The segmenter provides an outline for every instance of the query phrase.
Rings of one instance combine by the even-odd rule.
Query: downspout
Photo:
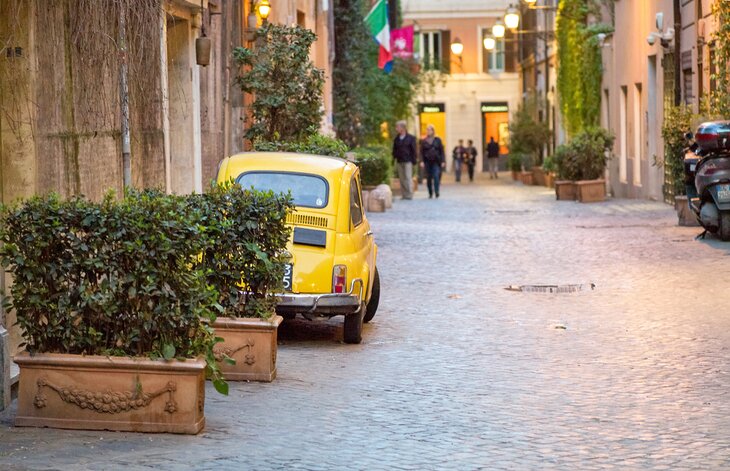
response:
[[[674,28],[675,32],[674,39],[674,86],[674,102],[675,106],[679,106],[681,102],[681,79],[680,75],[681,71],[681,38],[682,28],[681,7],[680,0],[673,0],[674,18]]]

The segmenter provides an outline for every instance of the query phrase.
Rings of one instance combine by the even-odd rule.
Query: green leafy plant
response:
[[[534,118],[537,107],[537,101],[535,97],[531,95],[525,102],[520,104],[514,117],[509,124],[509,130],[510,134],[509,147],[510,153],[524,154],[533,157],[533,162],[537,160],[538,152],[550,141],[550,130],[547,123],[537,122]]]
[[[216,290],[207,283],[204,272],[193,263],[208,244],[203,223],[203,213],[183,196],[168,195],[156,190],[129,190],[124,199],[118,200],[110,193],[99,204],[77,196],[64,202],[55,194],[35,197],[11,207],[4,207],[0,215],[0,261],[14,277],[7,306],[14,309],[29,352],[124,356],[145,356],[164,359],[204,357],[217,390],[225,393],[227,388],[215,363],[212,348],[218,340],[208,325],[215,317]]]
[[[261,139],[255,140],[253,144],[254,150],[259,151],[282,152],[293,152],[317,155],[334,156],[344,158],[348,148],[344,142],[338,139],[317,133],[312,133],[300,141],[284,141],[280,140],[274,141],[268,141]]]
[[[661,134],[664,141],[664,165],[672,180],[671,189],[673,195],[684,195],[686,191],[684,183],[684,151],[687,146],[685,134],[692,131],[693,124],[697,118],[688,105],[679,105],[681,106],[671,107],[665,111]]]
[[[383,183],[388,183],[392,172],[392,158],[388,148],[383,146],[373,146],[371,147],[357,148],[352,151],[355,153],[355,162],[360,167],[361,180],[363,186],[376,186]]]
[[[609,153],[613,149],[614,137],[609,131],[602,128],[594,127],[586,130],[578,134],[566,145],[559,146],[555,154],[555,161],[560,179],[577,181],[582,180],[592,180],[602,178],[604,173]]]
[[[556,172],[557,168],[555,160],[555,158],[553,155],[549,155],[545,157],[543,161],[542,168],[545,172],[552,173]]]
[[[589,24],[589,19],[597,16],[598,6],[596,0],[563,0],[559,4],[556,22],[556,37],[558,45],[558,64],[557,87],[561,98],[560,105],[566,129],[571,136],[599,124],[601,96],[602,65],[601,50],[597,34],[613,32],[613,26],[602,24]]]
[[[514,153],[510,152],[508,159],[508,166],[512,172],[518,172],[522,171],[523,159],[525,154],[518,153]]]
[[[713,32],[713,38],[715,46],[715,74],[710,78],[716,80],[716,86],[709,98],[709,106],[710,114],[727,120],[730,114],[730,2],[726,1],[716,1],[712,3],[712,14],[716,18],[715,23],[717,29]]]
[[[201,223],[205,230],[207,242],[196,265],[205,275],[207,283],[215,288],[218,293],[217,299],[222,315],[230,317],[250,317],[267,319],[273,315],[276,301],[272,293],[282,290],[285,263],[290,259],[285,249],[290,235],[290,228],[286,226],[286,218],[293,205],[289,195],[276,195],[270,191],[265,192],[241,188],[237,183],[229,182],[215,186],[204,195],[195,195],[191,197],[192,204],[203,216]]]
[[[255,47],[250,49],[239,47],[234,49],[233,55],[238,65],[243,67],[243,72],[237,77],[237,82],[243,91],[254,95],[254,101],[251,106],[252,118],[251,125],[246,132],[245,137],[252,140],[261,139],[268,141],[284,141],[301,140],[309,134],[311,129],[318,127],[322,116],[322,93],[324,81],[323,71],[314,67],[309,57],[311,47],[317,36],[312,32],[297,26],[290,27],[270,23],[256,30],[256,40]]]

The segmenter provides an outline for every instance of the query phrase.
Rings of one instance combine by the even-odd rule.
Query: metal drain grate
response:
[[[573,293],[581,291],[591,291],[595,289],[596,285],[593,283],[589,283],[585,284],[575,284],[553,285],[511,285],[504,289],[509,291],[537,293]]]

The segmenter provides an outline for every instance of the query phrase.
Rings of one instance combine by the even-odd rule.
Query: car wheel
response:
[[[344,342],[350,344],[360,344],[362,339],[363,317],[366,310],[366,303],[362,303],[360,310],[356,313],[349,314],[345,316],[344,324],[343,337]]]
[[[718,234],[722,241],[730,241],[730,211],[721,211],[719,215],[719,227]]]
[[[367,323],[371,321],[375,314],[378,308],[380,295],[380,285],[379,274],[377,268],[375,270],[371,296],[369,302],[367,303],[367,307],[363,322]]]

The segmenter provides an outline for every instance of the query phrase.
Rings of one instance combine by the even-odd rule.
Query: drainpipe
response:
[[[674,76],[674,102],[675,106],[679,106],[681,102],[681,79],[680,75],[681,71],[681,40],[682,24],[680,0],[673,0],[674,20],[675,37],[674,38]]]
[[[120,7],[118,22],[119,34],[120,62],[120,70],[119,74],[120,88],[121,122],[122,151],[123,165],[123,184],[125,188],[132,186],[131,169],[131,148],[129,122],[129,103],[128,80],[128,66],[126,32],[126,10],[123,4]]]

